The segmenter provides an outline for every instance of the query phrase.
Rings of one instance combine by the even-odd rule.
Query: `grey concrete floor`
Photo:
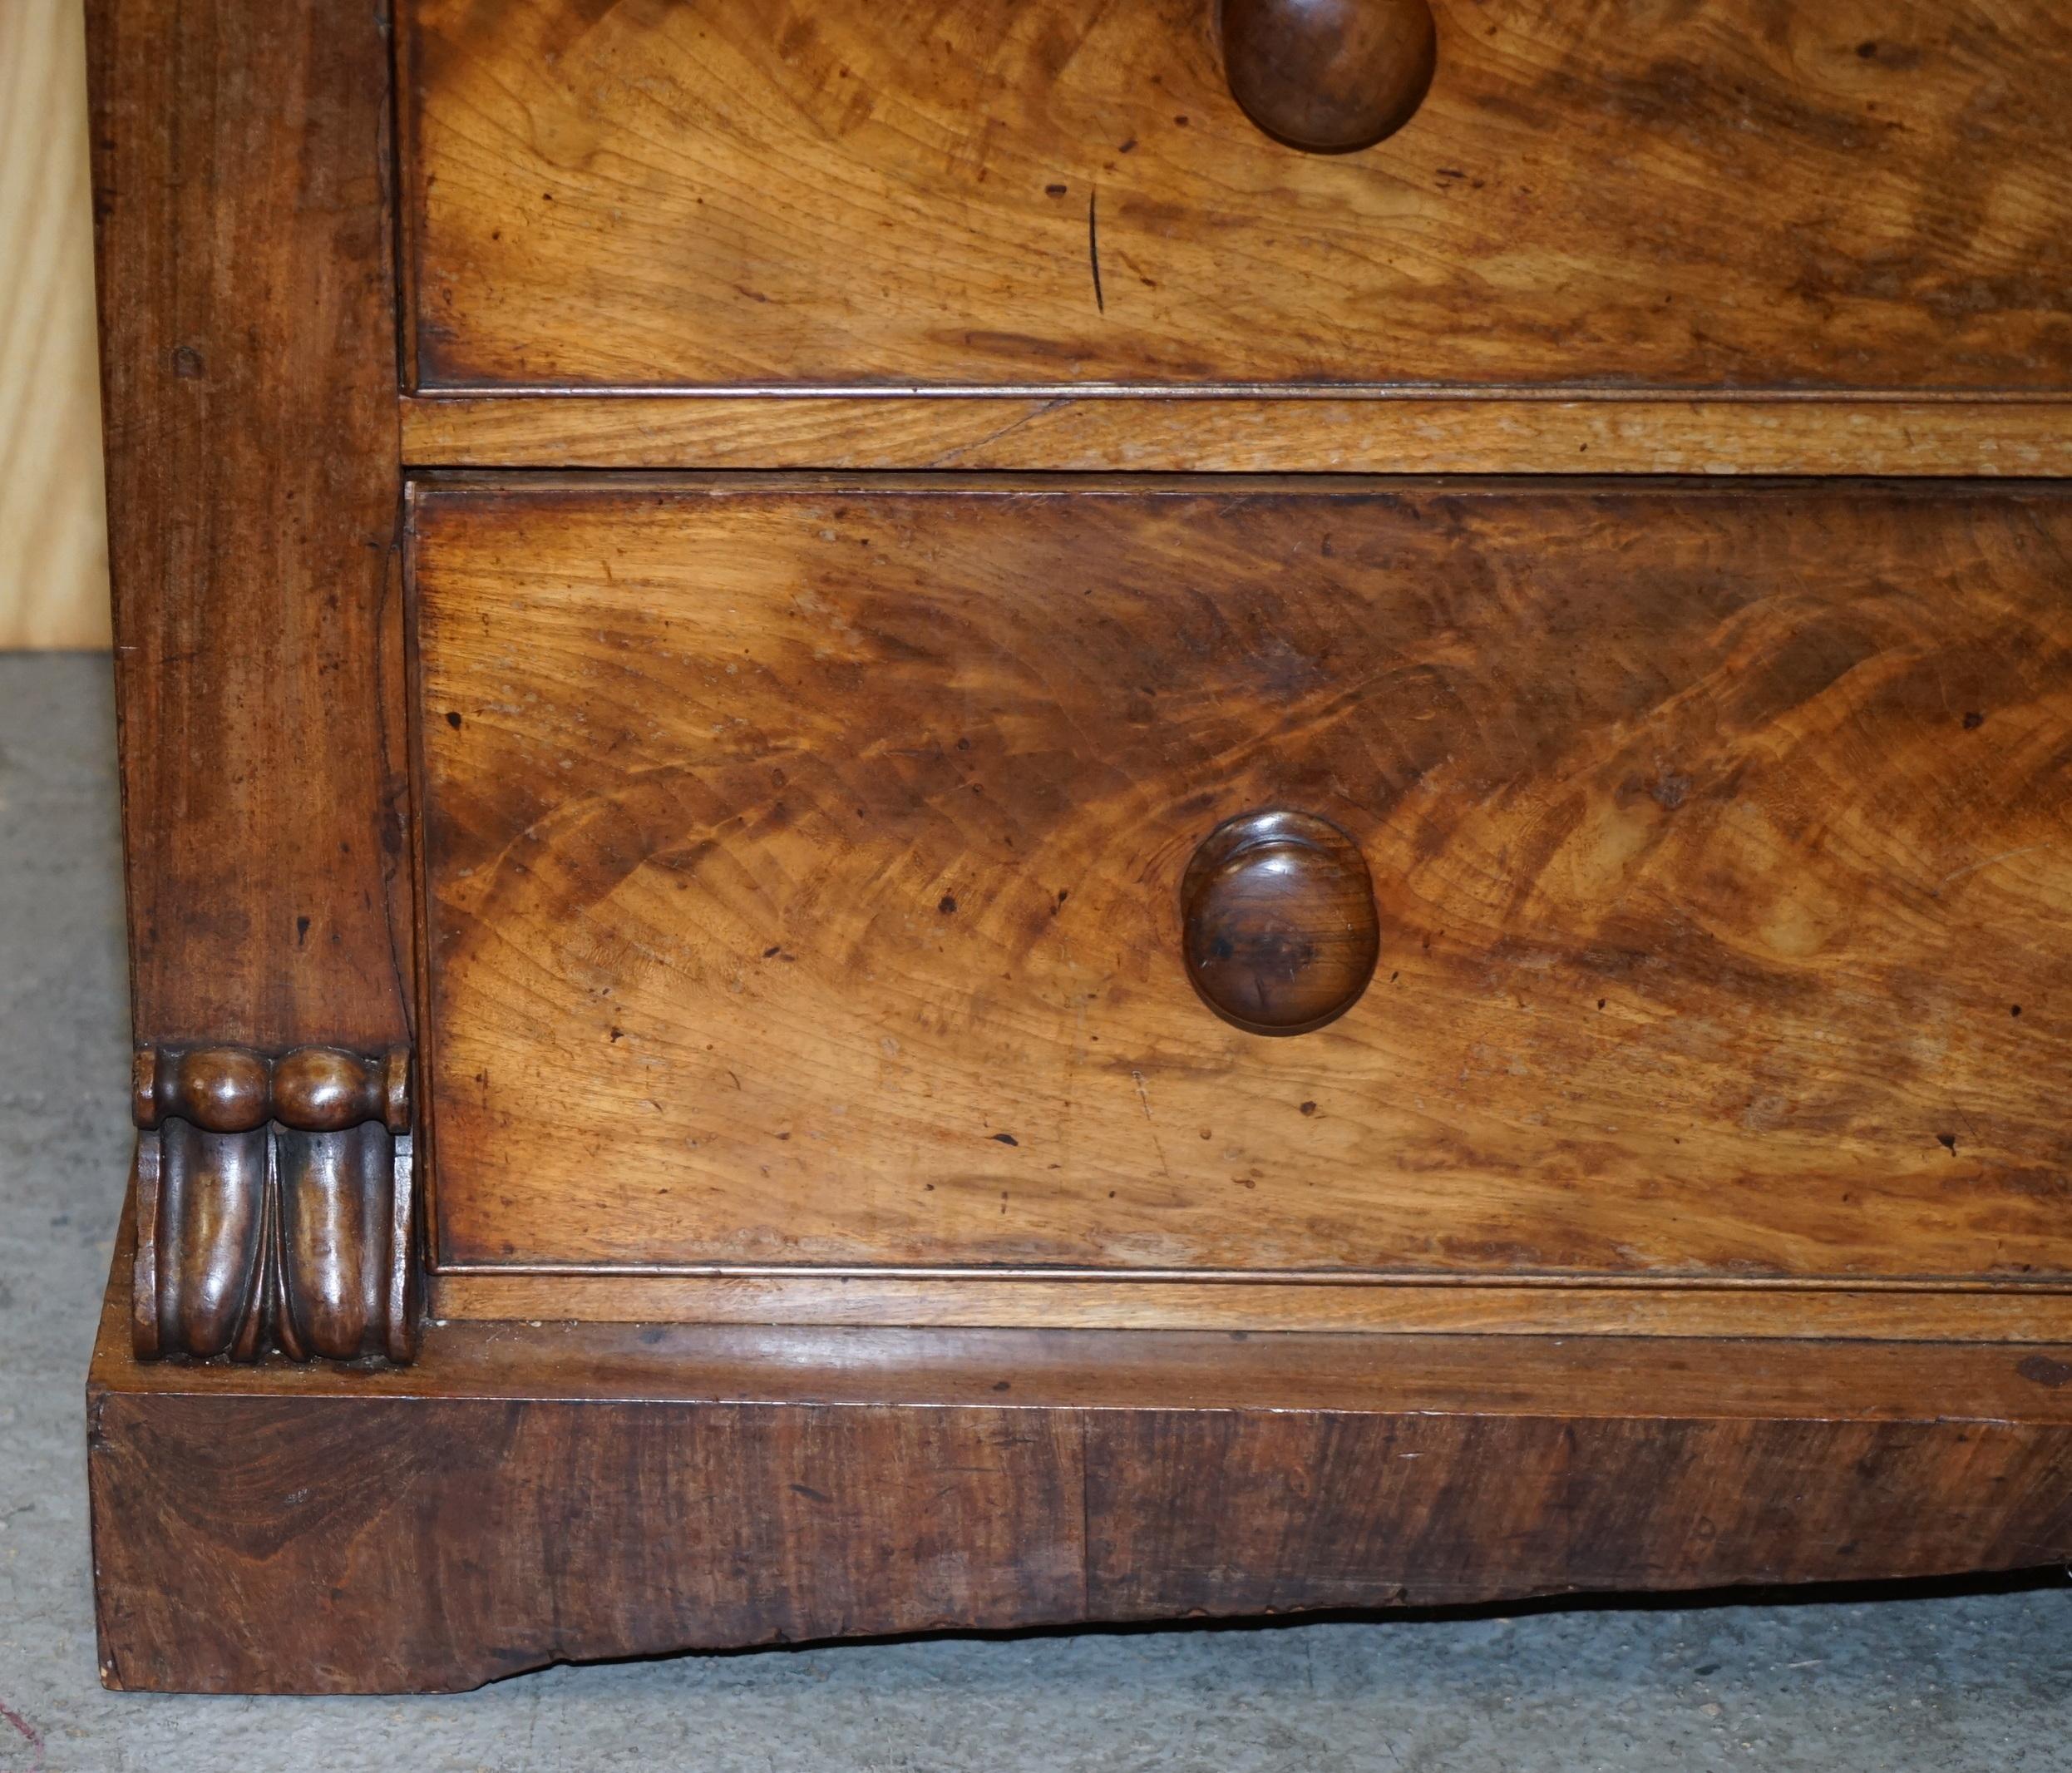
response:
[[[1495,1616],[879,1643],[552,1669],[456,1698],[394,1701],[205,1699],[103,1694],[96,1683],[84,1482],[81,1390],[127,1163],[126,1045],[108,664],[101,656],[0,657],[0,1773],[116,1769],[642,1769],[1017,1773],[1024,1769],[1392,1770],[1759,1769],[2072,1769],[2072,1591],[2058,1580],[1951,1593],[1688,1606],[1556,1608]]]

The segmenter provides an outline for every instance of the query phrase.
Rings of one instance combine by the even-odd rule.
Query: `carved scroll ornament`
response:
[[[421,1291],[414,1210],[407,1049],[369,1057],[328,1048],[302,1048],[274,1057],[235,1046],[173,1049],[145,1045],[136,1054],[135,1079],[136,1237],[132,1336],[138,1357],[251,1360],[276,1351],[293,1359],[409,1361],[414,1352]]]

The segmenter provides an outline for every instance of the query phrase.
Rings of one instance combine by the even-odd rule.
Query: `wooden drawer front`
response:
[[[1305,154],[1262,135],[1232,100],[1207,0],[961,0],[926,6],[861,0],[405,0],[406,141],[417,373],[423,386],[1058,386],[1307,383],[1702,388],[2065,390],[2072,384],[2072,259],[2060,201],[2072,179],[2072,10],[2056,0],[1437,0],[1437,76],[1401,131],[1357,154]]]
[[[2054,490],[1459,486],[1378,482],[793,482],[744,480],[421,484],[414,496],[414,576],[422,669],[429,1072],[441,1249],[461,1264],[1048,1265],[1142,1270],[1740,1277],[2029,1277],[2072,1273],[2071,999],[2072,500]],[[1227,817],[1265,807],[1312,814],[1349,833],[1370,870],[1380,949],[1372,985],[1329,1026],[1282,1039],[1242,1031],[1209,1011],[1182,966],[1182,881],[1201,842]]]

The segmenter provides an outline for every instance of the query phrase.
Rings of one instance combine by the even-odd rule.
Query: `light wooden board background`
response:
[[[80,0],[0,0],[0,649],[104,647],[111,644],[93,297],[82,17]]]

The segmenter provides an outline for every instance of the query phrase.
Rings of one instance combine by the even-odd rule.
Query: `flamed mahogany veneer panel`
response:
[[[1415,383],[2031,390],[2072,387],[2072,250],[2061,195],[2072,182],[2072,12],[2058,0],[1437,0],[1436,75],[1405,126],[1364,152],[1307,154],[1263,135],[1233,99],[1206,0],[951,0],[926,6],[871,0],[402,0],[406,185],[417,373],[426,387]]]
[[[1056,1265],[1117,1269],[1739,1277],[2051,1277],[2071,1273],[2072,885],[2065,867],[2072,738],[2072,501],[2051,488],[1257,482],[780,481],[437,481],[417,488],[412,525],[425,775],[429,1076],[440,1250],[461,1264]],[[1373,879],[1380,952],[1364,995],[1315,1032],[1266,1039],[1211,1014],[1183,964],[1182,877],[1197,845],[1227,818],[1279,807],[1328,821],[1356,843]]]

